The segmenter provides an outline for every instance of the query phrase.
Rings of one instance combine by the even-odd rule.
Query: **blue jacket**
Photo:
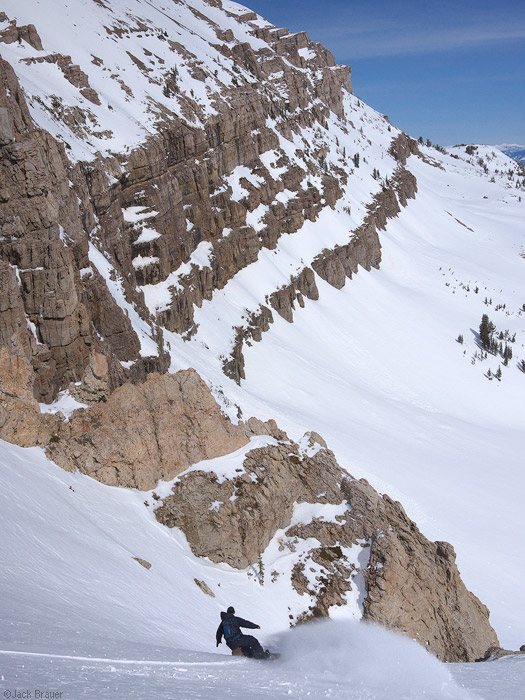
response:
[[[216,638],[217,644],[221,644],[223,635],[228,645],[242,635],[240,628],[243,627],[247,628],[258,629],[259,626],[251,622],[235,616],[231,613],[221,612],[221,622],[216,633]]]

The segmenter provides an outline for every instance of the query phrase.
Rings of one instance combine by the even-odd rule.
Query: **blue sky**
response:
[[[329,0],[251,0],[243,3],[279,26],[286,26],[292,31],[307,30],[313,40],[320,41],[332,51],[338,62],[352,66],[353,92],[371,106],[388,115],[392,122],[415,137],[421,136],[441,145],[461,143],[525,143],[525,2],[521,0],[496,0],[492,2],[465,0]]]

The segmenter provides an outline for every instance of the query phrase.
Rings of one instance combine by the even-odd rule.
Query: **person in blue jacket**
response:
[[[268,652],[265,652],[257,639],[251,635],[246,635],[241,632],[241,627],[255,629],[260,629],[259,625],[235,616],[235,610],[231,605],[226,612],[221,612],[221,622],[216,633],[216,646],[218,647],[222,640],[223,635],[228,647],[233,650],[239,648],[242,650],[244,656],[259,659],[268,658]]]

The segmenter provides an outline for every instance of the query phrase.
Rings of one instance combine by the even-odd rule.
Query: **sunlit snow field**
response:
[[[512,199],[489,202],[483,199],[491,184],[444,173],[411,159],[410,166],[418,178],[419,194],[382,235],[383,257],[380,271],[360,272],[340,292],[318,280],[320,298],[296,313],[292,326],[279,317],[261,342],[246,351],[246,381],[242,387],[252,398],[241,403],[248,413],[273,417],[294,436],[306,426],[321,433],[350,473],[368,478],[377,488],[400,500],[428,537],[452,541],[458,554],[458,565],[468,587],[488,605],[502,644],[517,648],[525,641],[525,567],[521,537],[525,475],[523,468],[525,376],[516,365],[525,355],[525,293],[524,226],[525,204]],[[483,313],[487,313],[498,329],[516,333],[513,359],[502,370],[502,382],[486,378],[488,368],[494,373],[503,360],[492,357],[472,365],[472,356],[478,350],[476,333]],[[464,335],[464,345],[455,342],[459,334]],[[439,193],[453,190],[447,200]],[[507,308],[495,311],[496,305],[505,303]]]

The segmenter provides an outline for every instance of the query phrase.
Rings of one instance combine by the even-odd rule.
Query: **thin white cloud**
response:
[[[424,54],[474,48],[496,42],[525,39],[525,23],[474,24],[451,27],[427,27],[419,25],[414,26],[386,20],[381,22],[361,22],[345,27],[340,26],[335,30],[326,27],[323,33],[323,41],[331,50],[339,56],[358,58],[367,58],[394,55]]]

